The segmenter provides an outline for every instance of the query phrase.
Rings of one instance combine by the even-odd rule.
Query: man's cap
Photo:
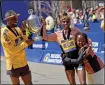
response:
[[[16,16],[17,16],[21,15],[16,13],[12,10],[8,10],[5,15],[4,21],[5,20],[6,20],[10,18]]]

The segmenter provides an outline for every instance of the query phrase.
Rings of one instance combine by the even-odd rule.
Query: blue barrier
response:
[[[52,50],[34,50],[33,51],[29,49],[26,50],[27,57],[28,61],[31,61],[31,62],[38,62],[38,63],[57,64],[57,65],[62,65],[61,52],[60,51],[52,51]],[[100,53],[100,52],[98,52],[95,54],[100,57],[101,60],[104,62],[104,53]],[[33,52],[34,52],[34,53]],[[32,53],[33,53],[33,54]]]
[[[2,47],[0,43],[0,55],[3,56],[4,56],[4,52]]]
[[[22,21],[27,19],[29,15],[28,13],[28,9],[27,2],[29,1],[23,0],[24,1],[18,0],[2,0],[2,14],[4,19],[5,17],[5,13],[9,10],[14,10],[15,12],[20,14],[18,21],[19,21],[18,26],[21,26],[21,23]],[[4,23],[6,23],[5,20]]]
[[[103,32],[103,29],[102,31],[100,27],[101,23],[101,19],[100,21],[97,22],[99,23],[94,23],[91,21],[89,21],[89,28],[90,28],[89,32]],[[84,26],[84,24],[75,24],[76,27],[80,29],[80,30],[84,32],[84,28],[83,30]]]
[[[43,50],[36,50],[32,49],[34,50],[30,49],[26,49],[27,60],[29,61],[36,62],[40,62],[42,58],[43,54]]]
[[[62,60],[60,55],[62,51],[61,50],[60,46],[55,42],[38,41],[36,42],[34,42],[33,47],[33,49],[30,49],[26,48],[26,50],[27,60],[33,62],[45,63],[56,64],[60,65],[62,64]],[[100,30],[102,29],[99,28],[95,28],[99,30],[95,31],[87,32],[85,33],[92,39],[93,43],[93,48],[98,56],[100,57],[103,62],[104,62],[104,53],[101,52],[104,51],[104,46],[103,48],[104,40],[104,32]],[[97,23],[92,23],[92,26],[90,27],[94,28],[96,24]],[[1,55],[4,55],[2,47],[1,48]],[[100,23],[98,23],[98,27],[99,27]],[[79,28],[79,25],[78,26]]]
[[[33,55],[31,53],[30,57],[32,55],[32,57],[37,58],[38,55],[40,59],[41,60],[37,62],[47,63],[54,64],[59,64],[57,65],[62,64],[61,56],[60,55],[62,52],[60,46],[55,42],[37,41],[39,42],[35,42],[33,45],[33,50],[35,50]],[[85,33],[92,39],[92,42],[93,48],[96,53],[101,59],[104,63],[104,53],[101,52],[104,51],[104,46],[103,48],[104,40],[104,32],[101,30],[100,25],[100,21],[99,23],[95,23],[89,22],[90,24],[90,31]],[[81,30],[83,31],[83,24],[77,24],[76,26]],[[41,54],[42,55],[38,54],[40,55],[37,54],[38,50]],[[40,57],[41,56],[43,57]]]
[[[104,43],[104,33],[85,33],[89,36],[87,37],[90,37],[92,41],[92,44],[93,48],[97,49],[96,53],[97,52],[101,52],[104,51],[104,45],[103,47]]]

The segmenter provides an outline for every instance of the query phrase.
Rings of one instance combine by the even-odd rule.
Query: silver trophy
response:
[[[40,36],[41,26],[40,20],[39,20],[38,16],[33,14],[33,10],[31,9],[29,9],[28,12],[30,15],[26,21],[27,26],[28,24],[29,31],[35,34],[35,38],[33,38],[37,41],[42,39],[42,36]]]

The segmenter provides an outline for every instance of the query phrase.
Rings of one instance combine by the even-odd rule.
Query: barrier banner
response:
[[[61,55],[59,52],[50,52],[52,51],[48,52],[50,51],[45,51],[43,55],[43,57],[41,61],[41,62],[45,63],[56,64],[62,64],[62,60]]]

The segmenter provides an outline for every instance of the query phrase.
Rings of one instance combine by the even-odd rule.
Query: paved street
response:
[[[65,72],[64,71],[64,67],[61,65],[57,65],[45,64],[32,62],[28,62],[30,67],[32,71],[32,78],[33,84],[69,84],[66,78]],[[11,84],[11,82],[9,78],[10,77],[6,75],[5,63],[4,59],[1,59],[1,84]],[[103,84],[104,82],[104,70],[101,70],[100,72],[94,75],[93,75],[95,79],[96,84]],[[77,83],[79,83],[77,75],[76,74],[76,79]],[[22,84],[23,84],[22,80],[21,83]]]

